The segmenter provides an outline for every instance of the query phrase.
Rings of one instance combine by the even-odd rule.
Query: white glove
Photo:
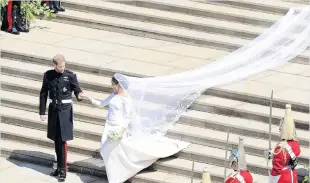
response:
[[[270,174],[269,179],[269,183],[278,183],[279,179],[280,179],[280,175],[276,176],[271,176]]]
[[[272,159],[272,155],[273,153],[271,149],[266,149],[264,152],[264,157],[267,159]]]

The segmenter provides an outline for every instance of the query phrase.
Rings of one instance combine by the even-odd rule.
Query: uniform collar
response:
[[[54,68],[54,72],[55,72],[57,76],[62,76],[65,71],[62,73],[57,72]]]

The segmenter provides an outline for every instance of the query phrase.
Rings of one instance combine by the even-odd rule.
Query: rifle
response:
[[[269,124],[269,151],[271,148],[271,132],[272,118],[272,114],[273,100],[273,89],[271,93],[270,105],[270,109]],[[267,167],[268,169],[268,165],[270,160],[268,157],[267,162]],[[270,170],[268,170],[268,173],[270,177]]]
[[[225,183],[226,177],[227,162],[227,158],[228,146],[229,138],[230,130],[228,129],[227,137],[226,144],[225,160],[224,177],[224,183]]]

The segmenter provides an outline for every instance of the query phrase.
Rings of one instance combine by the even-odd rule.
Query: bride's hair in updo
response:
[[[112,77],[112,83],[118,85],[122,88],[126,90],[127,90],[129,86],[129,82],[128,81],[124,76],[120,75],[117,75],[116,73],[116,75]]]
[[[119,84],[119,81],[114,78],[116,77],[112,77],[112,82],[117,85]]]

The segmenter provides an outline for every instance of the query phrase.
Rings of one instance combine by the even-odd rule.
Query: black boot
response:
[[[12,34],[19,35],[21,33],[14,27],[11,29],[7,31]]]
[[[8,27],[7,11],[7,6],[3,6],[5,7],[0,7],[1,8],[1,12],[0,13],[3,14],[2,21],[1,30],[3,31],[7,31]]]
[[[59,12],[65,12],[65,9],[61,7],[61,2],[60,1],[62,0],[58,0],[56,3],[55,1],[57,9]]]
[[[58,167],[55,171],[50,174],[50,176],[57,177],[59,174],[59,170]]]
[[[55,2],[55,8],[58,10],[56,11],[63,12],[65,11],[65,9],[61,7],[60,2],[60,0],[56,1]]]
[[[29,30],[25,28],[22,24],[21,11],[21,7],[19,6],[17,6],[16,13],[16,29],[20,32],[29,32]]]
[[[56,7],[56,1],[52,0],[50,2],[49,0],[49,4],[50,10],[54,13],[58,13],[58,11]]]
[[[59,12],[65,12],[65,9],[59,6],[56,6],[55,9]]]
[[[59,172],[59,180],[62,182],[64,182],[66,178],[66,170],[64,169],[60,169]]]
[[[25,23],[21,25],[23,26],[22,27],[23,31],[20,32],[29,32],[29,27],[28,29],[29,25],[27,27],[27,24]]]
[[[12,29],[8,30],[8,32],[16,35],[19,35],[21,33],[17,30],[16,25],[16,19],[15,21],[16,14],[16,10],[14,7],[12,14],[12,22],[13,26],[12,24]]]

